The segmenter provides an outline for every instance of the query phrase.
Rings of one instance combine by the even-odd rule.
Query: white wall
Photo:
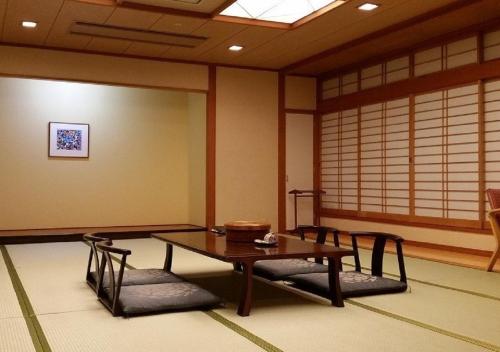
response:
[[[206,94],[194,93],[188,93],[188,117],[189,121],[188,130],[189,149],[188,153],[189,173],[189,182],[188,186],[189,194],[189,223],[194,225],[205,226],[206,217]]]
[[[2,171],[0,175],[0,229],[18,229],[187,223],[189,219],[189,169],[195,163],[192,155],[199,153],[200,145],[190,146],[190,131],[199,123],[204,132],[204,110],[188,113],[188,94],[184,92],[150,89],[142,89],[64,82],[10,78],[0,78],[0,161]],[[48,158],[48,122],[90,123],[90,157],[86,159]],[[197,168],[204,167],[201,159]]]
[[[278,74],[272,72],[226,68],[217,68],[216,145],[216,224],[234,220],[268,220],[277,231],[277,197],[278,163]]]

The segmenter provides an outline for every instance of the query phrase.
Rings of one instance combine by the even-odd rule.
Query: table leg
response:
[[[341,263],[341,258],[337,259],[329,257],[328,260],[328,274],[330,293],[330,297],[332,305],[339,307],[344,307],[344,305],[340,285],[340,281],[339,274]]]
[[[234,271],[240,272],[242,271],[242,267],[241,263],[235,262],[233,264]]]
[[[237,312],[241,316],[248,316],[250,312],[251,308],[252,301],[253,281],[253,262],[242,262],[243,268],[243,274],[242,276],[243,282],[240,301]]]
[[[166,246],[166,253],[164,265],[163,270],[169,272],[171,271],[172,263],[173,246],[171,244],[167,243]]]

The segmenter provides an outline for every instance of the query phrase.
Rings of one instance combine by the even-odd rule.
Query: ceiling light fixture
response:
[[[237,0],[222,11],[219,15],[245,18],[249,19],[276,22],[291,24],[313,13],[329,6],[329,10],[346,2],[343,0]]]
[[[241,51],[243,48],[243,46],[237,45],[233,45],[229,47],[228,50],[236,52]]]
[[[358,9],[364,11],[371,11],[379,7],[379,5],[371,3],[365,3],[359,6],[358,5]]]
[[[22,27],[27,28],[36,28],[37,26],[37,22],[31,21],[22,21]]]

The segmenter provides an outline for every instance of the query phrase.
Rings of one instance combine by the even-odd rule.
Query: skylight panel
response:
[[[346,1],[343,0],[238,0],[222,11],[220,14],[226,16],[231,16],[252,19],[267,21],[271,21],[291,24],[331,4],[335,3],[340,5]]]

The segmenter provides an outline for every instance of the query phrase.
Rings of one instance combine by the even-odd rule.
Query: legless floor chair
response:
[[[340,278],[341,290],[343,298],[403,292],[407,289],[407,281],[402,248],[403,239],[398,236],[390,234],[373,232],[351,232],[353,250],[355,251],[355,271],[340,271]],[[329,287],[328,274],[320,272],[288,276],[285,280],[293,283],[296,287],[319,295],[328,297],[329,293]],[[382,272],[384,251],[387,240],[393,241],[396,245],[400,276],[399,280],[390,279],[383,276]],[[357,237],[369,237],[374,238],[374,242],[372,251],[371,270],[371,274],[367,274],[362,272],[358,249]]]
[[[488,218],[491,225],[492,231],[495,238],[496,244],[495,250],[494,250],[487,267],[487,271],[492,271],[494,266],[496,262],[500,257],[500,201],[500,189],[489,189],[486,191],[491,209],[488,213]]]
[[[181,279],[169,272],[159,269],[130,269],[123,272],[122,286],[148,284],[154,284],[174,282],[182,281]],[[84,240],[89,244],[90,248],[89,258],[87,266],[86,279],[87,283],[93,290],[97,292],[97,283],[99,279],[99,271],[102,253],[101,255],[96,247],[96,243],[110,241],[110,240],[100,234],[90,233],[83,236]],[[108,276],[103,276],[103,286],[106,287],[109,285]],[[119,275],[115,272],[115,276]]]
[[[129,316],[149,314],[171,311],[179,311],[209,308],[220,304],[221,300],[210,292],[171,273],[166,272],[172,281],[164,283],[148,283],[124,285],[125,269],[127,256],[132,255],[130,250],[114,247],[111,242],[96,242],[96,250],[103,252],[99,270],[99,278],[97,286],[97,294],[99,299],[114,316]],[[119,270],[115,271],[111,254],[119,255]],[[108,277],[107,285],[104,284],[104,277]]]

